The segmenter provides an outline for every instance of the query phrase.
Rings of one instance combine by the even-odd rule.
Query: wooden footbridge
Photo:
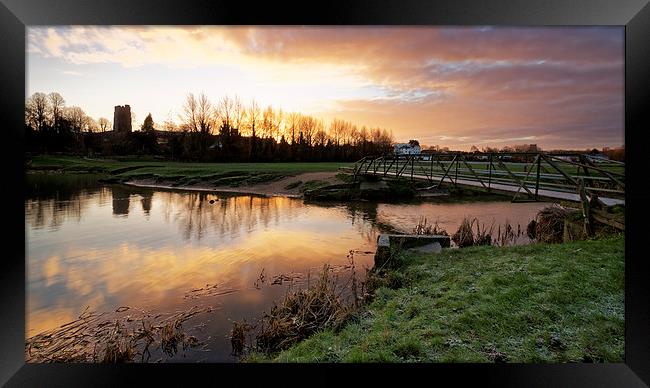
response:
[[[614,161],[587,154],[575,153],[471,153],[453,152],[451,153],[425,153],[406,155],[390,154],[372,157],[364,157],[346,170],[356,177],[367,174],[389,178],[403,178],[414,180],[426,181],[431,184],[427,189],[438,188],[445,185],[451,185],[463,188],[480,189],[490,192],[513,195],[513,202],[530,201],[560,200],[578,202],[595,195],[608,206],[625,203],[625,166],[623,162]]]

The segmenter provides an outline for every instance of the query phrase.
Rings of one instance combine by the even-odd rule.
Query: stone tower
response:
[[[113,131],[118,132],[132,132],[131,114],[130,105],[119,106],[119,105],[115,107],[114,114],[113,127]]]

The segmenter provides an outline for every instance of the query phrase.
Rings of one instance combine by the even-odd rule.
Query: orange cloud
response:
[[[58,58],[73,64],[115,63],[127,67],[162,65],[177,69],[228,64],[235,64],[245,73],[239,85],[251,85],[286,104],[306,96],[285,91],[306,86],[315,99],[310,113],[329,119],[335,116],[349,119],[362,125],[390,127],[400,141],[415,137],[427,143],[442,139],[457,139],[447,145],[463,148],[492,139],[535,139],[543,147],[584,145],[587,131],[589,140],[602,145],[620,145],[623,141],[623,29],[618,27],[250,27],[50,27],[29,29],[29,51],[35,55]],[[318,94],[331,85],[362,91],[364,98]]]

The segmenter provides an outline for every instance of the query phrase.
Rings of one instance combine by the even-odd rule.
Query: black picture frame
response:
[[[650,301],[643,236],[643,221],[648,216],[643,181],[647,164],[643,148],[650,125],[648,118],[650,95],[650,6],[646,0],[498,1],[451,0],[431,2],[404,0],[376,3],[368,1],[306,2],[297,5],[273,2],[256,5],[243,2],[173,0],[164,2],[125,0],[90,2],[80,0],[0,0],[0,82],[2,92],[0,110],[4,145],[2,155],[5,179],[2,191],[6,199],[3,219],[5,243],[1,262],[0,279],[1,294],[0,319],[0,383],[9,386],[109,386],[151,384],[151,377],[165,383],[187,384],[188,379],[207,378],[207,382],[226,384],[225,376],[243,382],[291,384],[387,383],[402,384],[416,377],[435,384],[442,378],[456,385],[464,383],[505,386],[645,386],[650,384]],[[354,365],[268,365],[220,364],[190,365],[186,364],[156,365],[24,364],[25,321],[25,252],[24,218],[23,113],[25,97],[26,25],[72,25],[76,24],[151,25],[223,24],[280,25],[513,25],[521,26],[592,25],[625,25],[625,139],[627,156],[625,303],[625,364],[500,364]]]

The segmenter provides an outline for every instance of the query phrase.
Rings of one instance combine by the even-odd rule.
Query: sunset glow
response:
[[[623,27],[521,28],[487,27],[180,27],[28,27],[27,94],[61,92],[68,106],[79,106],[93,118],[105,117],[112,119],[114,105],[130,104],[139,124],[150,111],[156,124],[170,119],[178,123],[186,93],[205,93],[214,101],[225,95],[238,96],[245,104],[254,99],[263,107],[269,105],[287,112],[302,112],[330,122],[334,117],[350,121],[359,126],[380,127],[392,130],[396,142],[418,139],[421,144],[468,150],[473,144],[479,147],[534,143],[544,149],[565,148],[618,147],[624,144],[624,31]]]

